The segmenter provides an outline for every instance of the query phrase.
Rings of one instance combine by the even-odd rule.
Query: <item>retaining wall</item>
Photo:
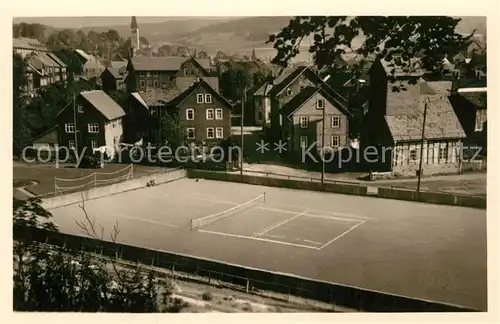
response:
[[[362,311],[375,312],[473,312],[478,310],[443,303],[417,299],[328,282],[310,279],[289,274],[280,273],[226,263],[218,261],[163,251],[154,250],[117,243],[33,228],[29,229],[25,228],[14,227],[14,237],[18,239],[24,237],[37,241],[82,251],[97,253],[114,258],[118,255],[119,259],[158,267],[180,272],[188,273],[207,278],[214,281],[230,283],[234,286],[240,286],[244,290],[249,288],[286,294],[298,297],[311,299]]]
[[[128,191],[147,187],[147,182],[153,179],[156,185],[173,181],[186,177],[186,171],[182,169],[178,169],[169,172],[150,175],[136,178],[122,182],[106,186],[97,187],[84,191],[54,197],[43,200],[42,205],[45,209],[52,209],[69,205],[81,202],[82,198],[87,201],[88,200],[96,199]]]
[[[429,203],[467,207],[486,209],[487,201],[486,197],[470,196],[448,193],[430,192],[424,191],[418,192],[414,190],[387,188],[380,187],[378,190],[378,197],[401,200],[422,202]]]
[[[211,180],[237,182],[249,184],[276,187],[305,190],[320,191],[345,194],[358,195],[367,195],[367,187],[365,186],[355,184],[335,183],[324,183],[309,181],[303,181],[287,179],[282,179],[270,177],[264,177],[216,172],[189,169],[187,173],[188,178],[199,178]]]

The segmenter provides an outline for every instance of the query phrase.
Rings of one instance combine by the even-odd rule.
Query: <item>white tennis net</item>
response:
[[[265,192],[263,194],[249,201],[221,212],[196,219],[191,219],[191,229],[194,229],[202,227],[223,219],[249,208],[260,203],[265,202],[266,198],[265,197]]]

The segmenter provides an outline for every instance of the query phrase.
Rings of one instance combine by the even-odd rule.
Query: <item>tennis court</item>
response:
[[[268,270],[287,273],[413,297],[450,303],[484,310],[487,304],[486,255],[486,211],[477,209],[297,190],[204,180],[183,179],[167,184],[123,193],[85,202],[85,209],[108,234],[117,222],[120,229],[118,240],[127,244],[180,253]],[[62,232],[81,235],[82,231],[74,222],[84,220],[84,214],[77,204],[51,210],[55,222]]]

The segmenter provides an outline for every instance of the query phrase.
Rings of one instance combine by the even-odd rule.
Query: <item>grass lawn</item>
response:
[[[105,164],[104,168],[98,169],[79,169],[71,166],[55,168],[53,164],[32,164],[15,162],[13,168],[13,176],[14,184],[21,184],[31,180],[37,181],[38,184],[25,189],[37,195],[42,195],[54,192],[54,177],[69,179],[73,179],[83,177],[95,173],[99,173],[99,180],[103,180],[112,179],[126,174],[126,171],[118,172],[128,166],[127,164],[123,164],[115,163]],[[150,172],[151,174],[167,170],[164,168],[153,166],[133,165],[133,177],[147,176]],[[80,185],[85,183],[83,182],[70,182],[69,186]],[[111,175],[101,174],[104,173],[111,173],[116,171],[117,173]],[[93,180],[89,178],[87,181]]]

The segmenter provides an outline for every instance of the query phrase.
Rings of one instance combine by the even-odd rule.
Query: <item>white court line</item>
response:
[[[296,214],[295,216],[288,219],[284,221],[278,223],[267,228],[263,231],[260,233],[256,235],[259,236],[263,235],[280,226],[284,225],[284,224],[293,220],[299,217],[304,215],[308,210],[304,211],[304,212]]]
[[[336,219],[343,221],[353,221],[370,220],[373,218],[352,214],[346,213],[342,213],[331,211],[316,209],[309,209],[309,211],[315,211],[324,212],[333,216],[343,216],[348,218],[341,218],[331,217],[327,215],[308,214],[304,216],[316,217],[320,217]],[[238,203],[226,201],[216,200],[211,198],[207,196],[195,195],[194,198],[195,198],[212,202],[233,205],[238,205]],[[256,209],[259,209],[273,211],[284,213],[297,214],[297,211],[292,211],[272,208],[266,207],[256,207]],[[272,205],[291,207],[296,207],[304,209],[304,206],[295,205],[291,204],[290,205],[280,204],[274,204]]]
[[[324,243],[318,242],[316,242],[311,240],[303,239],[303,241],[309,243],[317,245],[320,245]]]
[[[112,213],[112,215],[122,218],[128,219],[145,222],[164,226],[177,228],[179,226],[153,220],[147,219],[139,218],[128,216],[122,214]]]
[[[320,247],[319,246],[319,250],[323,249],[324,248],[335,241],[341,238],[350,232],[364,223],[366,222],[364,221],[361,222],[353,226],[349,229],[344,232],[326,243]]]
[[[198,232],[202,232],[205,233],[218,235],[230,237],[240,238],[259,241],[278,244],[291,246],[310,249],[315,250],[319,250],[320,248],[304,245],[291,243],[273,240],[256,237],[245,236],[243,235],[239,235],[227,233],[218,232],[205,230],[198,230]]]

